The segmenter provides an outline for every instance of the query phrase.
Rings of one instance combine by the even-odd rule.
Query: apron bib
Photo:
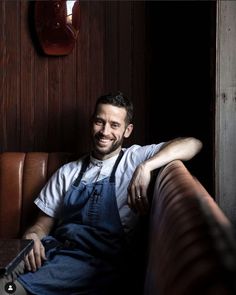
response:
[[[45,237],[42,241],[45,247],[47,259],[39,270],[34,273],[27,273],[19,277],[20,283],[28,290],[34,294],[42,295],[59,295],[86,294],[93,295],[114,294],[114,284],[118,286],[121,281],[125,258],[125,237],[117,206],[115,187],[115,173],[118,165],[123,154],[122,150],[114,164],[111,176],[91,184],[84,184],[81,180],[89,162],[89,156],[84,161],[79,175],[66,193],[63,203],[62,216],[61,221],[52,236]]]

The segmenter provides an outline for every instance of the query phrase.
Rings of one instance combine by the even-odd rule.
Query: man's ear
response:
[[[124,133],[124,138],[128,138],[132,132],[133,130],[133,124],[129,124],[126,128],[126,129]]]

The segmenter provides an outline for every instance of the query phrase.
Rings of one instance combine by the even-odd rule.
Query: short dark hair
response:
[[[125,108],[126,112],[127,112],[126,119],[126,123],[129,124],[132,122],[133,118],[133,104],[128,98],[124,96],[122,92],[119,91],[118,93],[114,94],[110,93],[99,97],[98,98],[96,102],[94,114],[95,115],[97,108],[99,104],[109,104],[117,107],[124,108]]]

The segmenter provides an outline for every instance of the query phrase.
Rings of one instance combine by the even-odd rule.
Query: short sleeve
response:
[[[81,168],[81,160],[71,162],[63,166],[56,171],[43,188],[38,196],[34,202],[44,213],[50,216],[55,218],[59,218],[65,195],[71,185],[78,175]]]
[[[57,218],[59,214],[64,193],[63,188],[64,187],[63,183],[63,179],[61,171],[61,169],[59,169],[50,179],[41,191],[40,193],[34,202],[44,213],[52,217],[53,217]]]

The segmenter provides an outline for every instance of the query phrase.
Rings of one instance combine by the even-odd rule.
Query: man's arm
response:
[[[23,236],[24,239],[33,239],[34,241],[34,246],[32,250],[30,252],[25,258],[25,264],[28,271],[35,271],[40,267],[41,267],[43,261],[46,260],[45,251],[43,244],[41,243],[41,239],[50,233],[55,223],[55,219],[47,215],[41,211],[34,225],[27,229]]]
[[[156,154],[152,157],[140,164],[136,169],[131,180],[130,184],[128,188],[128,203],[130,207],[136,209],[140,214],[144,214],[147,212],[148,208],[147,189],[151,179],[151,171],[152,171],[165,165],[174,160],[178,159],[184,161],[189,160],[195,156],[202,148],[202,142],[194,137],[188,137],[186,138],[177,138],[173,140],[166,142]],[[138,197],[141,196],[141,198]]]

